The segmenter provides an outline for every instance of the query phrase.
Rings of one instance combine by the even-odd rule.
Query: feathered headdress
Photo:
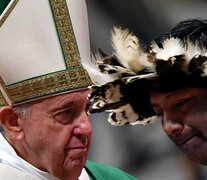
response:
[[[105,111],[110,112],[108,120],[112,125],[120,126],[126,124],[130,124],[134,125],[141,124],[146,125],[155,122],[158,118],[150,105],[149,94],[152,89],[161,92],[168,92],[177,88],[188,86],[205,86],[207,71],[207,20],[201,19],[193,19],[181,22],[173,29],[169,32],[164,34],[150,44],[145,52],[140,47],[138,38],[133,35],[127,30],[123,30],[120,28],[114,28],[112,35],[112,44],[115,50],[112,56],[107,56],[101,51],[103,58],[99,58],[96,62],[97,67],[100,71],[108,79],[101,78],[97,81],[94,74],[92,80],[94,84],[89,98],[93,104],[90,110],[90,113],[100,112]]]

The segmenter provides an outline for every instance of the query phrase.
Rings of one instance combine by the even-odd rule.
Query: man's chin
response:
[[[63,166],[65,170],[70,171],[78,170],[81,171],[83,167],[84,167],[86,162],[86,157],[88,156],[84,155],[80,155],[78,156],[70,157],[69,159],[69,157],[65,159]]]
[[[81,168],[79,167],[83,168],[86,162],[86,160],[85,156],[81,156],[79,157],[78,157],[72,160],[73,167],[76,168]]]
[[[206,155],[202,157],[203,156],[197,157],[198,156],[194,156],[191,154],[187,155],[189,154],[186,155],[194,162],[202,165],[207,165],[207,156]]]
[[[62,180],[74,179],[78,179],[78,178],[81,174],[82,170],[84,167],[86,162],[86,158],[83,156],[79,157],[78,157],[74,159],[70,159],[70,160],[64,162],[63,172],[62,172],[60,176],[57,177],[60,178]]]
[[[207,142],[204,138],[197,136],[195,136],[195,137],[191,139],[187,142],[184,144],[180,146],[181,150],[193,161],[200,164],[207,165]]]

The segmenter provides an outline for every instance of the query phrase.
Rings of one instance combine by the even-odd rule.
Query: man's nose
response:
[[[73,133],[77,135],[85,135],[87,136],[92,134],[92,127],[90,122],[89,119],[88,115],[87,115],[85,112],[83,116],[82,114],[79,118],[79,121],[77,121],[77,124],[73,131],[74,131]]]
[[[183,124],[178,116],[174,115],[169,115],[164,113],[162,120],[162,122],[163,128],[167,135],[169,136],[176,135],[180,135],[178,134],[182,133],[184,127]]]

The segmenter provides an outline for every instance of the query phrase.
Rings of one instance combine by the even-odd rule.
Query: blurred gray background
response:
[[[141,126],[134,126],[115,127],[110,125],[107,121],[107,116],[106,112],[101,114],[96,114],[91,116],[91,120],[93,128],[92,144],[88,159],[99,162],[110,164],[130,173],[140,180],[202,180],[207,179],[207,168],[196,164],[187,159],[185,155],[178,150],[177,148],[163,132],[160,122],[150,126],[145,127]],[[207,18],[207,0],[87,0],[88,7],[89,23],[91,43],[91,48],[93,53],[97,52],[98,48],[101,48],[105,53],[110,54],[112,53],[112,47],[110,41],[111,29],[115,26],[127,28],[137,36],[138,36],[142,45],[145,46],[153,39],[172,28],[181,20],[198,17]]]

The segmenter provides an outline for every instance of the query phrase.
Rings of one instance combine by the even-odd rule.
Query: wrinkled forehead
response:
[[[45,98],[40,99],[35,101],[25,103],[17,106],[28,106],[32,108],[39,108],[44,107],[48,109],[50,108],[54,108],[60,106],[69,106],[69,105],[79,101],[86,102],[90,101],[87,99],[88,95],[91,91],[90,89],[86,88],[85,89],[79,90],[75,90],[72,92],[68,92],[57,95],[52,96]]]
[[[42,99],[43,102],[54,102],[58,101],[56,102],[63,101],[65,99],[72,101],[82,100],[86,100],[88,95],[91,91],[90,89],[86,88],[85,89],[79,90],[75,90],[71,92],[68,92],[57,95],[54,95],[54,96]]]

